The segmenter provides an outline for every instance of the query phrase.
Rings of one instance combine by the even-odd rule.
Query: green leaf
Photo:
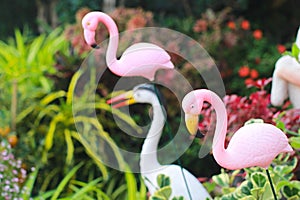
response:
[[[252,196],[246,196],[239,199],[240,200],[255,200],[257,199]]]
[[[161,188],[154,193],[154,196],[159,196],[163,197],[168,200],[172,193],[172,190],[170,186],[166,186],[162,188]]]
[[[152,196],[151,195],[150,200],[167,200],[167,199],[161,196],[155,195],[156,196]]]
[[[265,174],[261,172],[256,172],[252,174],[251,177],[251,182],[253,183],[254,187],[258,187],[260,188],[264,187],[265,183],[266,185],[267,178]]]
[[[74,149],[74,145],[72,140],[70,131],[69,129],[65,129],[64,131],[65,139],[67,145],[67,149],[66,164],[69,165],[72,163],[73,159]]]
[[[221,199],[222,200],[238,200],[237,197],[236,199],[232,193],[231,194],[227,194],[222,196]]]
[[[272,191],[271,186],[269,182],[267,182],[264,187],[263,199],[266,200],[272,200],[274,199],[274,195]],[[276,196],[278,196],[277,191],[274,192],[276,192]]]
[[[209,193],[215,190],[216,186],[216,183],[212,182],[204,182],[203,185]]]
[[[253,187],[252,183],[249,181],[245,181],[243,182],[242,182],[240,186],[240,190],[243,194],[247,195],[251,195],[251,190]]]
[[[290,143],[293,148],[298,149],[300,148],[300,137],[298,136],[299,137],[294,136],[292,137],[290,137],[289,140]]]
[[[81,74],[81,71],[77,71],[73,76],[69,85],[68,91],[66,96],[67,96],[66,102],[67,104],[71,104],[72,103],[72,99],[74,94],[74,89],[75,91],[76,84]]]
[[[135,200],[136,199],[137,187],[136,178],[135,180],[134,174],[129,171],[130,172],[125,172],[125,177],[127,185],[128,198],[131,200]],[[128,168],[129,170],[129,167]]]
[[[62,91],[55,92],[50,94],[43,98],[40,102],[41,105],[43,106],[47,105],[53,101],[59,98],[65,97],[66,96],[66,92],[61,90]]]
[[[86,140],[81,137],[80,136],[77,132],[73,131],[71,133],[73,137],[81,143],[85,148],[85,150],[87,153],[94,161],[99,168],[101,172],[104,179],[107,180],[109,177],[108,171],[106,167],[100,159],[96,152],[91,149],[89,144]]]
[[[292,53],[293,57],[297,58],[295,59],[298,60],[299,50],[299,49],[296,43],[295,42],[292,46]]]
[[[224,194],[228,194],[234,192],[236,188],[234,187],[223,187],[222,190],[223,195]]]
[[[170,178],[167,176],[163,174],[159,174],[157,177],[157,183],[160,188],[162,188],[166,186],[169,186],[170,184]]]
[[[185,200],[184,197],[180,196],[181,197],[173,197],[172,200]]]
[[[26,188],[24,194],[23,192],[22,197],[24,200],[28,200],[31,198],[29,198],[33,188],[35,181],[37,177],[38,173],[39,170],[37,169],[35,169],[29,176],[27,179],[27,180],[24,185],[23,188]]]
[[[84,163],[79,163],[81,164],[76,165],[64,178],[59,184],[55,191],[55,192],[51,198],[51,200],[56,200],[62,192],[65,187],[67,184],[77,171],[83,164]]]
[[[262,188],[255,188],[251,189],[251,193],[256,199],[260,199],[258,198],[261,197],[264,192],[264,189]]]
[[[300,182],[298,181],[294,181],[290,182],[291,183],[285,185],[282,187],[282,191],[283,195],[287,198],[294,197],[292,196],[299,195],[300,197]]]
[[[76,200],[82,198],[82,196],[86,194],[88,190],[89,191],[94,190],[95,185],[101,180],[101,178],[97,178],[99,179],[96,179],[90,182],[80,189],[73,195],[71,199],[74,200]]]
[[[279,120],[278,120],[276,124],[276,127],[282,130],[285,130],[285,126],[284,122],[283,122]]]
[[[215,183],[222,187],[229,187],[229,175],[226,173],[224,172],[218,175],[213,176],[212,179]]]
[[[137,199],[140,200],[147,200],[147,189],[145,185],[144,180],[140,177],[139,181],[140,185],[139,190],[136,195],[137,195]]]

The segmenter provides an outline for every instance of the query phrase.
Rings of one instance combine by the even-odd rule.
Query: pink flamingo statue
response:
[[[300,53],[297,59],[289,55],[285,55],[278,59],[275,65],[275,69],[273,74],[271,94],[271,103],[276,106],[281,106],[285,99],[289,98],[294,108],[300,108],[300,62],[299,64],[300,57]],[[300,49],[300,27],[296,39],[296,44]]]
[[[182,101],[182,107],[185,114],[185,120],[188,131],[194,135],[198,129],[198,115],[200,114],[204,101],[208,102],[213,106],[216,111],[216,115],[217,119],[215,132],[212,149],[214,158],[219,165],[225,168],[232,170],[256,166],[265,168],[270,182],[275,200],[276,198],[276,194],[274,189],[272,183],[268,169],[267,169],[273,160],[279,153],[286,152],[293,152],[293,148],[289,145],[287,136],[279,129],[271,124],[261,123],[254,123],[246,125],[239,129],[233,136],[229,143],[227,148],[225,149],[224,145],[227,129],[227,114],[225,106],[220,97],[212,91],[204,89],[198,89],[187,94]]]
[[[138,43],[133,45],[126,49],[119,61],[116,56],[119,40],[119,36],[118,29],[115,23],[111,17],[106,14],[102,12],[94,11],[86,14],[82,20],[82,24],[84,31],[84,37],[88,45],[92,46],[94,48],[98,47],[95,40],[95,33],[98,25],[101,21],[108,29],[110,35],[109,42],[106,54],[106,62],[109,69],[115,74],[119,76],[141,76],[153,81],[155,74],[158,69],[173,69],[174,67],[173,63],[171,62],[169,54],[164,50],[156,45],[149,43]]]

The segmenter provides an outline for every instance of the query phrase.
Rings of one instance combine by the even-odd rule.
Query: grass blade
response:
[[[67,184],[77,171],[83,164],[84,163],[81,163],[79,164],[72,169],[64,178],[60,183],[56,189],[55,192],[51,198],[51,200],[56,200],[62,192],[65,187]]]

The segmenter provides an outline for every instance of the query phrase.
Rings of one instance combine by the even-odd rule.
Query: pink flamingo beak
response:
[[[185,120],[186,126],[190,134],[194,136],[197,134],[198,128],[198,115],[190,114],[186,114],[185,116]]]
[[[84,32],[84,37],[87,44],[94,48],[99,48],[95,40],[95,31],[93,31],[85,29]]]
[[[112,105],[113,108],[118,108],[122,107],[136,103],[136,102],[133,96],[133,92],[132,90],[127,92],[112,98],[106,101],[107,104],[113,104],[115,105]],[[117,103],[115,104],[113,103]]]

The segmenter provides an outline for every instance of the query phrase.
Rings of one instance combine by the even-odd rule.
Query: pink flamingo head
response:
[[[91,12],[87,14],[86,14],[82,20],[82,26],[84,30],[84,37],[88,45],[93,46],[91,47],[97,46],[96,43],[95,38],[95,34],[99,21],[98,22],[97,12]]]
[[[190,134],[194,135],[197,133],[198,127],[198,119],[203,106],[203,98],[197,98],[196,91],[192,91],[185,96],[182,102],[182,107],[185,114],[185,119],[187,126],[187,128]]]

